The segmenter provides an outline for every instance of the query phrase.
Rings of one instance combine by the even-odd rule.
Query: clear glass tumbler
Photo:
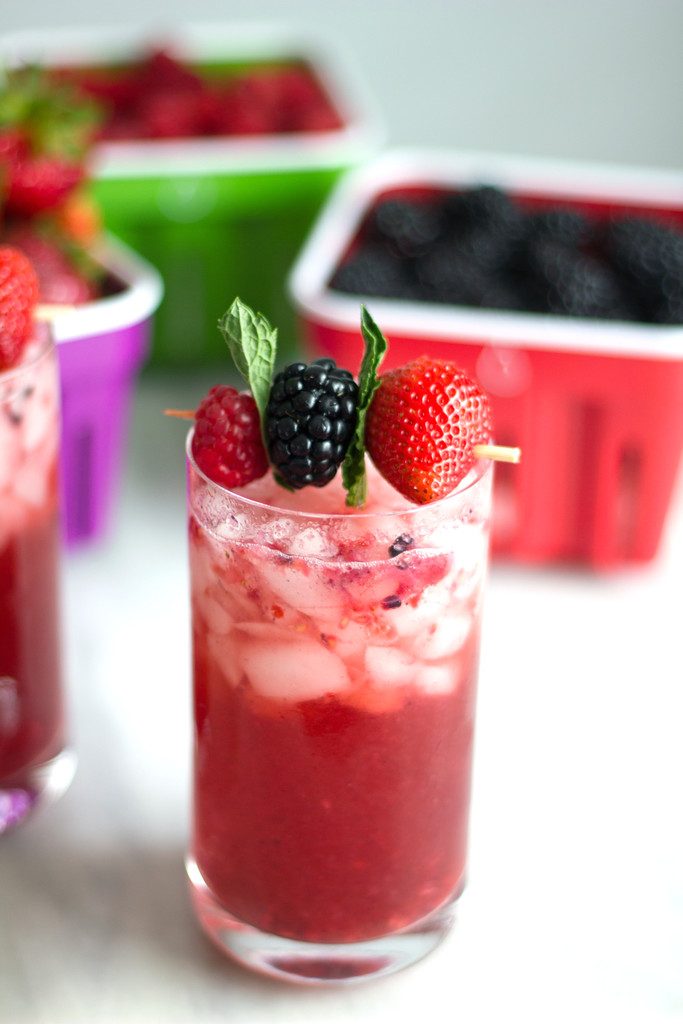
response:
[[[342,495],[334,515],[303,510],[285,511],[257,498],[274,492],[272,481],[249,485],[250,498],[226,490],[202,476],[188,447],[189,529],[193,629],[195,730],[193,838],[187,867],[195,911],[205,931],[229,956],[259,971],[304,983],[346,982],[398,971],[431,951],[448,931],[464,884],[482,586],[487,560],[492,468],[482,462],[456,492],[432,505],[406,508],[384,500],[388,485],[370,476],[371,503],[361,512],[344,511]],[[310,490],[312,503],[324,492]]]
[[[43,801],[60,795],[73,777],[74,755],[65,745],[59,633],[59,560],[60,544],[58,478],[59,428],[58,382],[55,349],[47,330],[42,330],[28,346],[21,364],[0,374],[0,833],[15,826]]]

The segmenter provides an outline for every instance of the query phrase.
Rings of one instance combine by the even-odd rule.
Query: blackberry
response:
[[[651,316],[655,323],[672,324],[683,324],[683,292],[680,287],[678,289],[670,291],[654,308],[651,312]]]
[[[612,221],[608,226],[606,232],[606,251],[615,266],[630,276],[644,278],[650,283],[657,284],[660,278],[671,273],[683,274],[683,231],[672,226],[657,221],[634,217],[624,217]]]
[[[610,268],[595,258],[576,252],[556,243],[543,241],[536,244],[531,253],[530,266],[535,279],[538,310],[560,315],[614,319],[633,319],[633,313],[616,276]]]
[[[659,322],[677,322],[675,309],[683,307],[683,232],[674,227],[657,221],[634,217],[624,217],[613,221],[607,228],[605,235],[605,251],[612,264],[632,286],[647,310],[649,318]]]
[[[449,245],[458,257],[473,263],[483,272],[496,275],[504,272],[510,261],[515,249],[516,237],[506,232],[483,228],[452,232],[440,247],[445,251]]]
[[[554,242],[573,248],[577,248],[590,242],[592,233],[592,225],[590,219],[578,211],[559,207],[540,210],[529,214],[526,219],[526,233],[528,238],[535,240],[546,240]]]
[[[452,243],[442,243],[431,252],[416,263],[416,274],[420,287],[420,295],[424,300],[461,305],[480,305],[482,296],[490,285],[490,276],[466,254],[462,254]]]
[[[335,360],[321,357],[309,365],[301,362],[292,363],[274,377],[266,412],[266,428],[270,461],[284,481],[297,490],[308,485],[321,487],[332,480],[344,458],[356,425],[358,394],[358,387],[349,371],[337,368]]]
[[[442,233],[442,222],[439,210],[435,205],[398,198],[394,199],[389,198],[380,202],[372,212],[369,229],[371,234],[383,240],[397,256],[411,258],[426,253]]]
[[[479,304],[482,309],[512,310],[529,310],[529,300],[522,286],[512,277],[508,279],[502,276],[488,281],[480,296]]]
[[[493,186],[484,185],[463,192],[450,195],[443,203],[444,217],[453,225],[459,228],[486,227],[501,231],[517,232],[522,219],[521,211],[507,194]]]
[[[398,536],[388,549],[390,558],[394,558],[397,557],[413,546],[414,542],[413,538],[408,534],[405,533]]]
[[[365,244],[337,269],[330,282],[330,289],[355,295],[394,298],[415,298],[415,287],[411,279],[409,268],[400,260],[395,257],[381,244],[375,242]]]

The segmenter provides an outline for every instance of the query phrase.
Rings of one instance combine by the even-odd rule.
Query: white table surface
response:
[[[0,1021],[4,1024],[277,1024],[293,1022],[514,1021],[666,1022],[683,1020],[683,836],[681,826],[683,763],[683,599],[683,505],[679,499],[658,565],[601,580],[581,573],[494,568],[489,587],[481,672],[469,883],[453,934],[431,957],[396,977],[343,990],[301,990],[252,976],[223,959],[194,927],[181,866],[186,841],[190,722],[187,580],[184,522],[183,427],[159,415],[165,404],[190,405],[203,393],[203,380],[145,379],[139,392],[119,516],[107,542],[68,557],[65,614],[73,736],[81,765],[69,794],[0,844]]]

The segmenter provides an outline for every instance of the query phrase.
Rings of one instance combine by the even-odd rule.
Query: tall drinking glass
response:
[[[290,494],[277,487],[270,474],[236,494],[208,480],[194,463],[188,444],[189,537],[193,625],[195,730],[193,836],[188,871],[196,914],[205,930],[229,955],[259,971],[307,983],[344,981],[390,973],[415,961],[437,946],[452,922],[454,904],[464,885],[482,582],[486,570],[491,483],[491,465],[480,463],[453,495],[425,507],[411,506],[370,469],[369,502],[362,511],[346,509],[340,483]]]
[[[58,383],[55,350],[47,331],[43,330],[29,343],[21,364],[0,374],[0,833],[16,825],[43,800],[60,795],[72,777],[74,764],[72,752],[65,748],[63,698],[60,664],[58,578],[60,541],[57,461],[59,449]]]

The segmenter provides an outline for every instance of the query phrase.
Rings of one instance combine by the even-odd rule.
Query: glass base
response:
[[[405,929],[379,938],[353,943],[313,943],[294,940],[263,932],[241,921],[229,913],[215,898],[204,880],[194,859],[188,858],[186,866],[194,910],[201,927],[220,950],[239,963],[253,970],[281,980],[310,986],[347,985],[388,975],[408,967],[428,954],[445,938],[454,921],[456,896],[427,916]]]
[[[48,761],[32,767],[8,783],[0,783],[0,834],[11,830],[19,825],[39,808],[58,799],[68,788],[74,776],[77,761],[75,753],[70,748],[66,748],[57,755]]]

